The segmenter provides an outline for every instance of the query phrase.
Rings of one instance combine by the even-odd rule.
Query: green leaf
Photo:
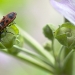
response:
[[[10,25],[12,26],[8,26],[7,29],[6,27],[3,33],[1,34],[2,38],[1,36],[1,42],[5,47],[8,51],[9,53],[16,54],[20,51],[14,48],[13,49],[13,45],[17,45],[21,47],[23,46],[23,37],[19,34],[19,30],[18,29],[15,25]],[[7,32],[6,33],[6,31],[7,31]]]
[[[5,29],[1,35],[1,41],[3,45],[7,48],[11,48],[13,44],[14,40],[15,40],[19,33],[19,31],[15,25],[11,25],[10,27],[5,28]],[[15,26],[16,30],[14,28]]]
[[[0,41],[0,49],[5,49],[6,48]]]
[[[56,38],[62,45],[67,46],[68,46],[67,38],[66,34],[61,35],[57,36],[56,37]]]

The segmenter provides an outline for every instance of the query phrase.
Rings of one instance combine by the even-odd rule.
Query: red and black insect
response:
[[[5,16],[4,15],[0,22],[0,37],[1,39],[1,35],[6,27],[12,22],[13,22],[16,17],[17,13],[13,12],[10,13]]]
[[[13,22],[16,17],[17,14],[14,12],[12,12],[10,13],[5,16],[4,15],[0,22],[0,31],[4,30],[4,28],[5,28],[12,22]]]

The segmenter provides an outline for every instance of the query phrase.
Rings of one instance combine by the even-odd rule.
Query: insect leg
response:
[[[5,33],[9,33],[15,35],[13,34],[15,33],[9,32],[8,32],[6,29]]]
[[[0,31],[0,41],[3,41],[1,40],[2,36],[1,36],[4,31]]]

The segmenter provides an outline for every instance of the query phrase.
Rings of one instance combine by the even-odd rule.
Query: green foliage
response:
[[[74,50],[71,49],[75,49],[75,26],[72,24],[68,22],[66,23],[65,23],[59,26],[59,28],[53,27],[52,25],[48,25],[48,23],[45,27],[44,25],[43,32],[46,38],[48,38],[48,41],[50,42],[45,43],[44,47],[43,47],[34,39],[27,33],[20,28],[15,25],[13,25],[6,27],[2,34],[1,34],[0,51],[1,51],[7,54],[11,55],[16,58],[22,60],[20,61],[26,62],[33,65],[37,66],[38,68],[43,70],[48,73],[53,75],[68,75],[66,74],[70,75],[67,73],[65,74],[65,71],[69,71],[70,72],[72,68],[72,67],[68,69],[68,67],[72,66],[73,60],[71,61],[69,60],[74,58],[72,57]],[[0,6],[2,11],[9,12],[5,10],[8,10],[6,9],[12,10],[16,10],[17,6],[19,8],[20,5],[24,5],[22,4],[27,0],[21,0],[17,1],[13,0],[0,0]],[[61,46],[62,44],[62,47],[60,49],[60,50],[55,49],[54,43],[55,45],[55,39],[57,39]],[[24,42],[26,44],[33,49],[35,53],[32,52],[32,51],[25,48],[23,46]],[[4,7],[7,6],[6,8]],[[68,66],[66,65],[69,64]],[[71,75],[72,73],[70,74]]]
[[[73,71],[72,70],[73,67],[72,64],[74,60],[73,61],[73,56],[74,50],[72,49],[75,49],[75,27],[72,23],[68,22],[65,23],[59,26],[59,28],[58,28],[54,31],[51,27],[49,30],[48,26],[45,26],[43,30],[44,30],[44,34],[50,41],[51,39],[52,44],[51,45],[47,45],[46,43],[45,48],[47,48],[51,47],[53,54],[53,55],[55,59],[55,69],[56,69],[53,75],[57,74],[58,75],[64,74],[71,75]],[[54,44],[55,40],[52,39],[57,39],[58,41],[62,46],[59,51],[57,55],[57,52],[58,50],[55,49]],[[52,33],[53,32],[55,33]],[[65,72],[67,73],[64,73]]]
[[[19,27],[17,28],[16,25],[13,25],[4,30],[4,32],[3,32],[1,40],[2,40],[0,44],[1,50],[3,52],[11,55],[18,59],[20,59],[20,60],[36,66],[45,71],[51,74],[56,75],[54,74],[60,75],[64,74],[62,73],[70,75],[73,73],[72,72],[71,68],[68,68],[69,65],[70,67],[73,65],[71,65],[73,62],[73,54],[74,50],[71,49],[74,49],[75,45],[74,36],[75,38],[75,26],[68,22],[69,23],[62,24],[58,29],[54,31],[51,27],[48,26],[50,25],[47,25],[43,28],[44,34],[49,40],[49,42],[52,42],[50,43],[45,44],[44,48],[34,39],[27,33],[20,28]],[[54,52],[58,51],[55,48],[54,44],[55,40],[53,39],[57,39],[60,43],[61,45],[62,43],[62,46],[59,51],[58,54]],[[30,48],[31,47],[35,52],[34,54],[32,51],[31,51],[25,48],[23,48],[23,44],[24,42],[28,44]],[[12,32],[10,33],[6,33],[6,29],[8,32]],[[19,33],[20,30],[21,36]],[[67,74],[68,69],[69,71]],[[66,72],[66,73],[64,72],[65,70]],[[23,39],[24,37],[24,41]],[[70,60],[71,58],[71,62]],[[18,29],[19,28],[19,31]],[[49,51],[50,50],[52,51]],[[70,71],[70,74],[69,73]]]
[[[3,46],[3,49],[6,48],[8,50],[8,52],[12,53],[12,54],[15,54],[19,52],[18,50],[16,50],[13,48],[13,45],[17,45],[21,47],[23,46],[23,39],[21,35],[19,35],[19,31],[15,25],[12,25],[6,28],[5,29],[1,35],[1,42],[3,45],[0,46]],[[1,48],[2,49],[2,47]],[[3,45],[4,45],[4,46]]]

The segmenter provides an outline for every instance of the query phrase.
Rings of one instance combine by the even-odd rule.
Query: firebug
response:
[[[1,40],[1,35],[6,27],[9,26],[10,23],[13,22],[16,17],[17,13],[15,12],[11,12],[5,16],[3,16],[3,17],[0,21],[0,38]]]

